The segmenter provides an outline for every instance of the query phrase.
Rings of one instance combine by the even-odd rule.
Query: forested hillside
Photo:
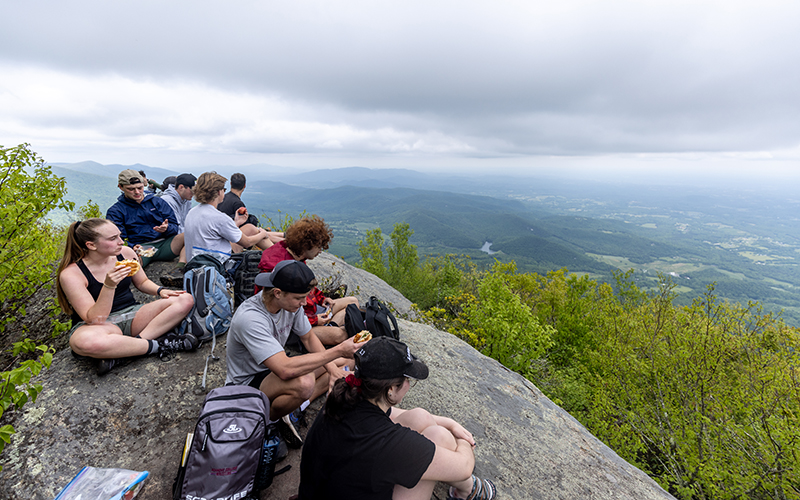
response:
[[[357,243],[367,230],[379,227],[388,233],[396,222],[408,222],[414,231],[412,241],[422,255],[467,254],[480,268],[488,268],[496,261],[515,262],[520,270],[541,273],[562,268],[604,282],[613,282],[612,270],[635,270],[632,280],[644,289],[658,286],[657,273],[671,274],[676,284],[676,303],[687,305],[714,282],[719,297],[744,304],[755,299],[772,312],[782,312],[789,324],[800,325],[800,200],[785,191],[766,192],[644,186],[630,186],[549,179],[449,178],[402,170],[336,169],[301,175],[275,175],[291,184],[256,179],[249,181],[243,197],[251,212],[260,215],[265,224],[279,224],[282,217],[307,212],[323,216],[337,235],[329,250],[351,262],[358,261]],[[93,178],[84,173],[59,168],[58,174],[67,177],[69,199],[81,204],[91,197],[103,210],[119,195],[113,178]],[[491,243],[492,256],[479,250],[487,242]],[[459,192],[433,191],[445,186]],[[469,194],[468,191],[486,193],[492,196]]]

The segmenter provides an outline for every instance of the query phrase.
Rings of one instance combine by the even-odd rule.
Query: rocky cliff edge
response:
[[[36,404],[26,407],[14,423],[18,433],[2,454],[3,470],[0,474],[0,498],[52,499],[83,466],[148,470],[151,475],[138,499],[171,499],[171,489],[186,433],[192,431],[206,393],[200,386],[203,368],[212,347],[208,344],[195,353],[181,353],[167,363],[152,358],[134,360],[102,377],[97,377],[92,366],[73,357],[67,349],[56,354],[52,368],[41,377],[44,389]],[[449,334],[418,323],[400,320],[401,337],[430,368],[430,378],[417,384],[404,399],[402,408],[419,406],[460,421],[476,437],[476,474],[494,479],[500,499],[664,499],[673,498],[642,472],[625,461],[591,434],[582,425],[542,394],[533,384]],[[372,294],[391,304],[401,315],[410,313],[410,302],[380,279],[325,253],[309,263],[318,277],[337,276],[362,303]],[[298,489],[300,452],[293,450],[283,464],[292,464],[290,472],[277,477],[270,488],[262,492],[261,499],[288,499]],[[225,375],[225,336],[220,337],[216,352],[222,359],[210,362],[208,388],[223,386]],[[440,484],[432,498],[446,499],[445,488]],[[322,404],[321,398],[308,409],[312,419]]]

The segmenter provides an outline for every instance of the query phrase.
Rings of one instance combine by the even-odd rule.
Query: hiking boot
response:
[[[291,420],[290,415],[284,415],[277,423],[278,429],[282,438],[285,440],[288,447],[294,449],[302,448],[303,441],[297,430]]]
[[[160,280],[163,286],[168,287],[181,289],[183,288],[184,274],[185,267],[177,267],[165,275],[161,275]]]
[[[170,333],[158,339],[159,349],[159,357],[163,360],[169,360],[174,353],[186,351],[193,351],[197,349],[200,344],[199,340],[194,335],[189,333],[181,335]]]
[[[121,364],[121,359],[99,359],[97,367],[97,375],[100,376],[104,375],[111,371],[112,368]]]

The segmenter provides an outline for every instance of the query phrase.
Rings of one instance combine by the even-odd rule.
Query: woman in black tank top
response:
[[[118,227],[104,219],[90,219],[74,223],[69,227],[64,256],[58,268],[57,293],[59,302],[64,312],[72,315],[73,329],[70,336],[70,346],[76,355],[107,360],[160,352],[160,347],[176,350],[192,350],[175,347],[179,344],[196,346],[196,339],[181,343],[186,338],[173,334],[169,344],[163,337],[184,319],[194,305],[191,295],[181,291],[164,289],[148,279],[143,269],[129,278],[129,268],[116,266],[117,262],[125,259],[138,260],[134,251],[123,244]],[[130,289],[131,283],[145,294],[157,295],[162,299],[147,303],[136,310],[129,326],[130,335],[124,335],[118,323],[108,322],[109,316],[120,311],[127,311],[137,304]]]

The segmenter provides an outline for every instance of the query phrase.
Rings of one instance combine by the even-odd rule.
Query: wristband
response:
[[[116,286],[112,286],[114,287],[107,285],[104,281],[103,283],[103,287],[105,287],[114,290],[112,289],[116,289]]]
[[[161,292],[164,288],[164,286],[160,286],[157,290],[156,295],[157,296],[160,298],[161,298]]]

